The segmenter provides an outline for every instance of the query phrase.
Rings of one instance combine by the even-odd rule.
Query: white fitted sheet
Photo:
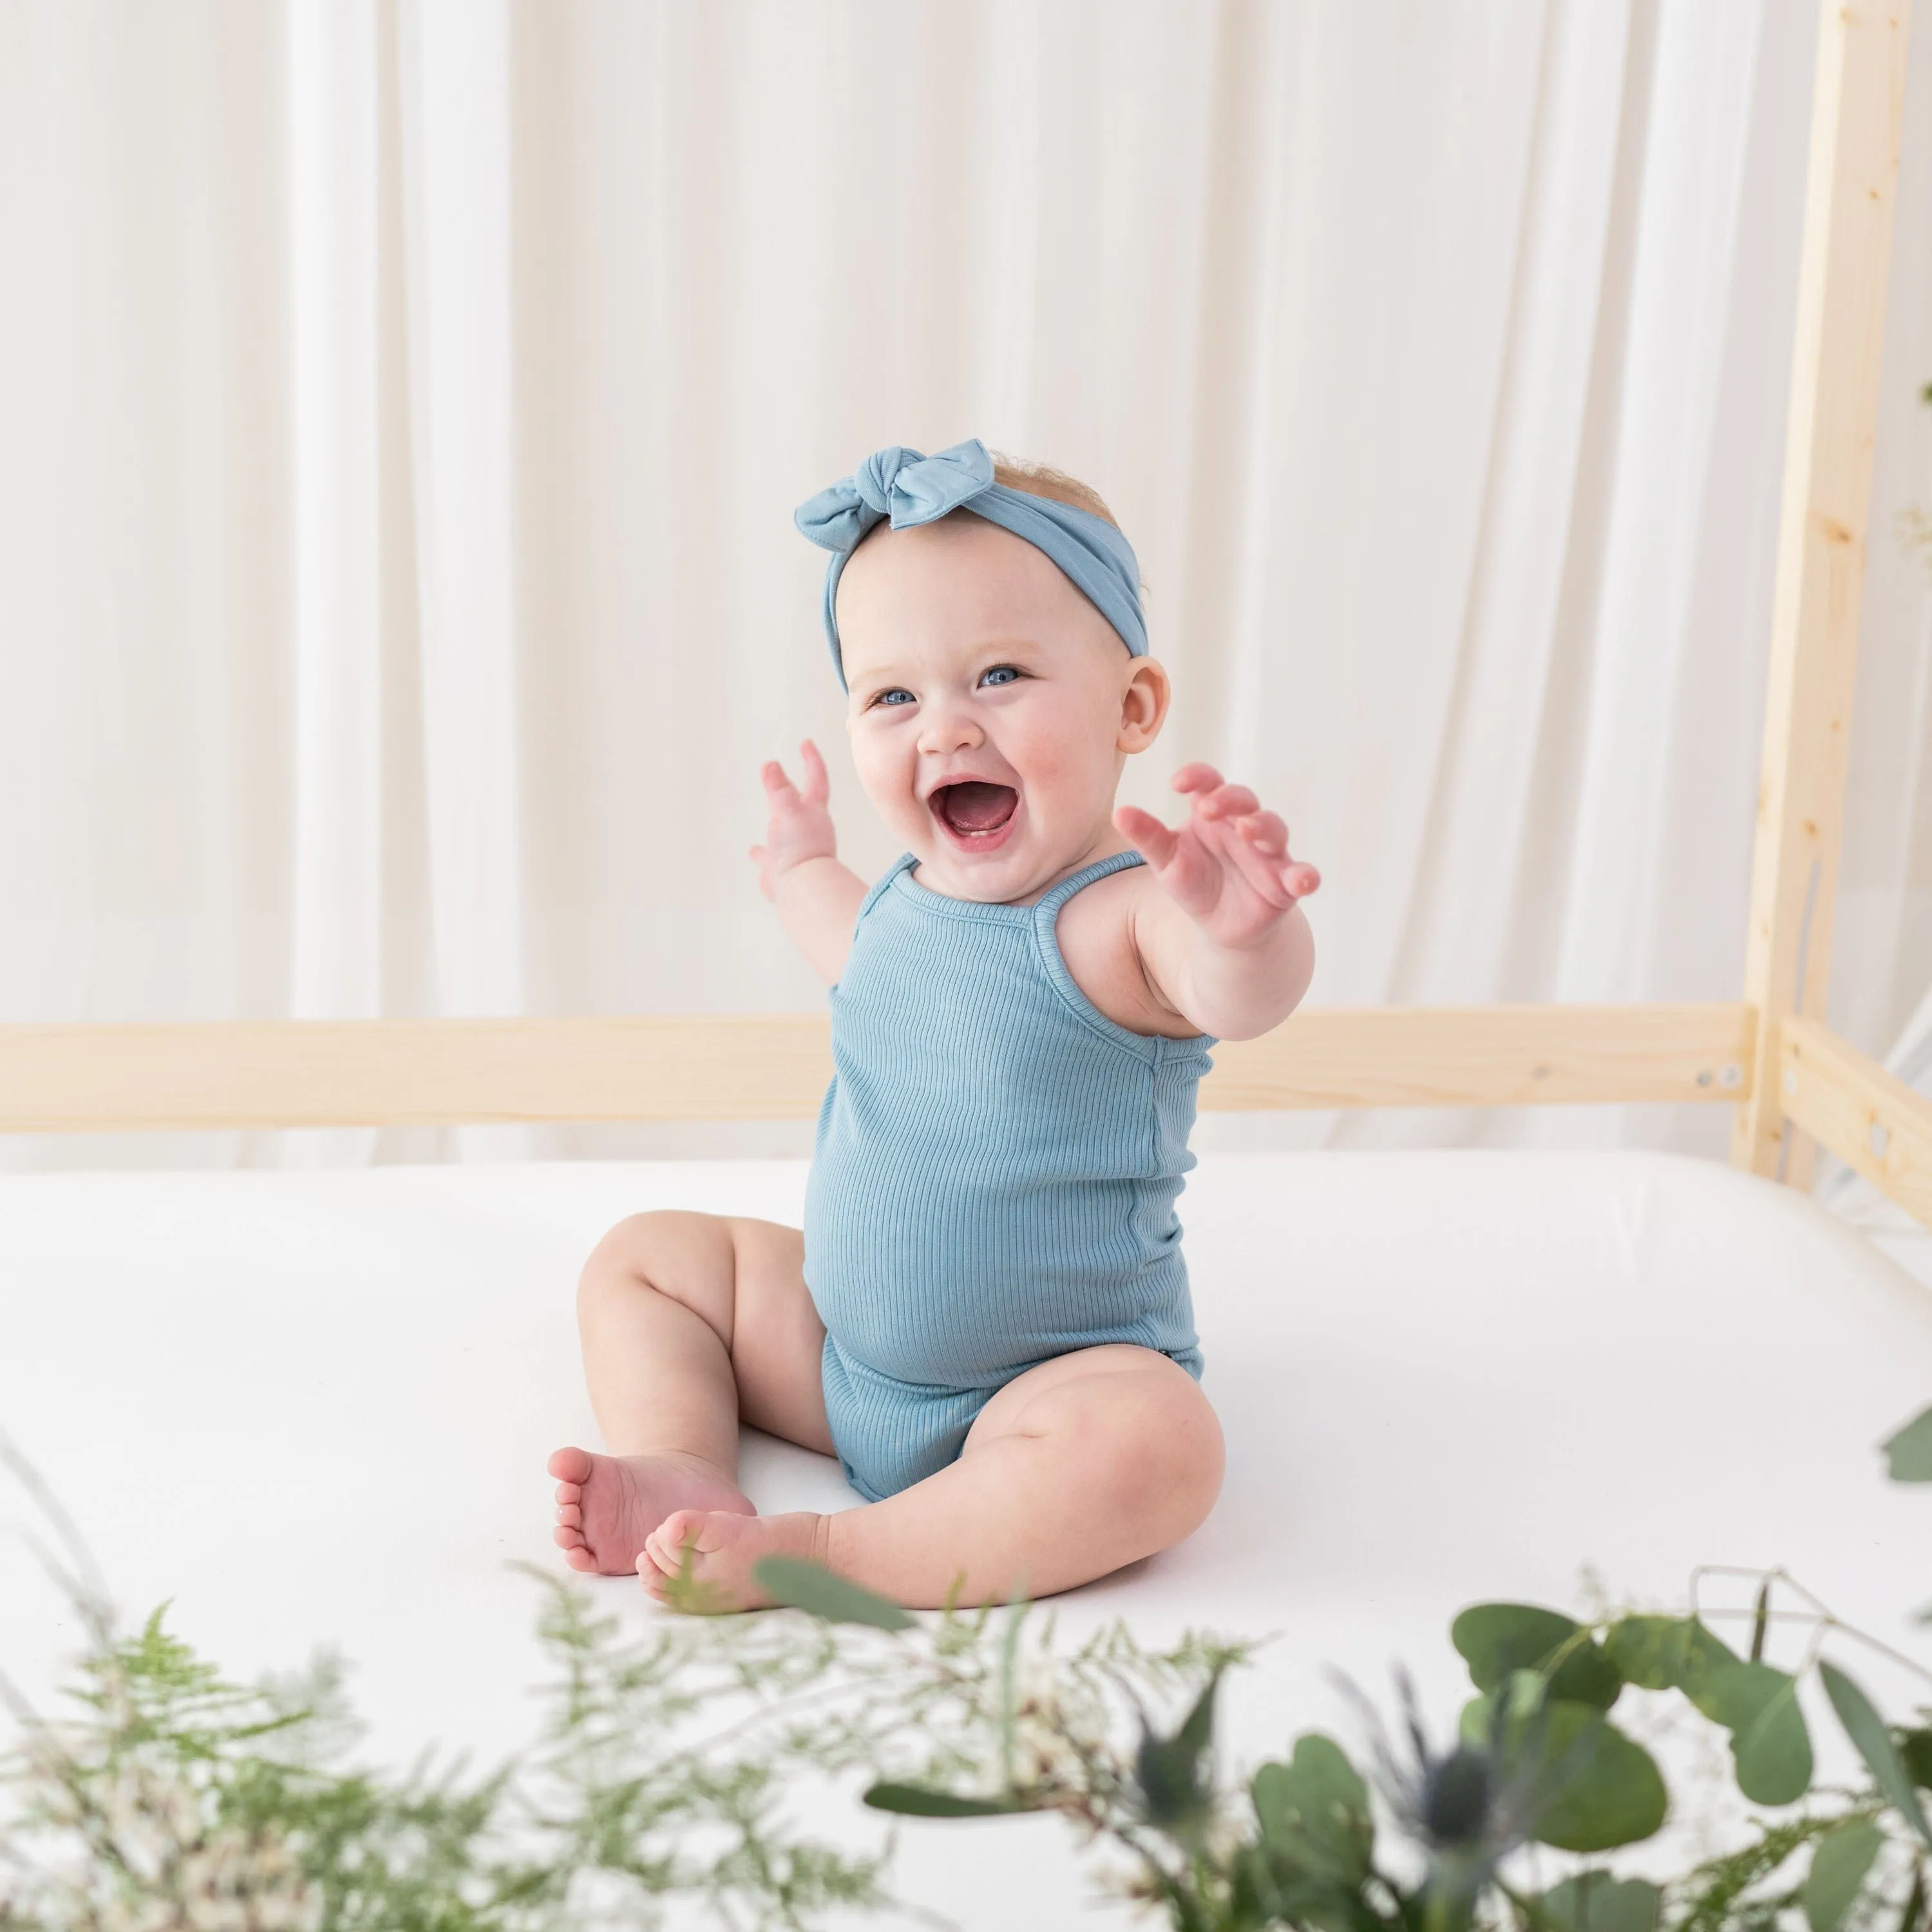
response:
[[[1181,1202],[1207,1374],[1230,1444],[1228,1485],[1213,1518],[1185,1546],[1062,1601],[1071,1630],[1118,1612],[1156,1637],[1191,1623],[1281,1636],[1228,1705],[1234,1748],[1251,1755],[1280,1745],[1293,1724],[1337,1720],[1331,1663],[1375,1688],[1402,1657],[1445,1725],[1462,1692],[1445,1624],[1472,1598],[1509,1594],[1574,1604],[1586,1565],[1619,1600],[1677,1603],[1694,1562],[1784,1563],[1883,1633],[1932,1592],[1927,1498],[1885,1484],[1873,1444],[1932,1396],[1932,1295],[1805,1198],[1712,1165],[1654,1155],[1431,1154],[1204,1156]],[[534,1592],[507,1560],[554,1563],[544,1456],[561,1442],[596,1442],[577,1364],[572,1292],[583,1255],[625,1213],[674,1205],[796,1220],[802,1162],[382,1169],[351,1173],[46,1176],[0,1179],[0,1419],[79,1516],[130,1611],[171,1596],[176,1626],[237,1671],[292,1663],[323,1640],[344,1648],[379,1749],[401,1755],[430,1738],[494,1750],[526,1734]],[[914,1827],[902,1841],[907,1888],[968,1923],[1060,1923],[1085,1894],[1048,1820],[1018,1826]],[[0,1551],[0,1658],[33,1682],[72,1635],[27,1556]],[[762,1508],[854,1504],[830,1462],[751,1436],[745,1480]],[[653,1615],[633,1584],[592,1585],[630,1616]]]

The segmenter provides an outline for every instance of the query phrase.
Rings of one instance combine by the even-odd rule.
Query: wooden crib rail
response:
[[[818,1015],[705,1016],[0,1027],[0,1132],[86,1132],[506,1122],[734,1120],[812,1118],[831,1072],[827,1022]],[[1742,1004],[1310,1010],[1260,1040],[1221,1045],[1201,1097],[1203,1108],[1223,1111],[1626,1102],[1736,1102],[1749,1096],[1754,1016]]]
[[[1758,1016],[1754,1094],[1736,1114],[1732,1158],[1739,1165],[1803,1187],[1810,1180],[1810,1145],[1786,1132],[1784,1080],[1772,1077],[1794,1017],[1822,1021],[1829,974],[1891,254],[1908,58],[1909,0],[1822,0],[1798,297],[1744,994]]]
[[[831,1070],[826,1021],[814,1015],[714,1015],[583,1018],[0,1026],[0,1132],[308,1128],[455,1124],[802,1119],[816,1114]],[[1228,1111],[1629,1102],[1737,1102],[1750,1098],[1756,1013],[1742,1003],[1309,1010],[1259,1040],[1221,1044],[1201,1096],[1204,1110]],[[1787,1016],[1780,1029],[1777,1071],[1781,1113],[1920,1219],[1932,1225],[1932,1104],[1813,1019]]]
[[[1932,1224],[1932,1103],[1863,1054],[1814,1018],[1787,1017],[1780,1027],[1778,1078],[1782,1112],[1816,1142],[1828,1149],[1922,1222]]]

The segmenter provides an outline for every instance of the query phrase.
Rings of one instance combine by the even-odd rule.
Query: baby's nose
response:
[[[984,742],[984,733],[968,707],[944,704],[929,706],[922,720],[918,748],[922,752],[943,756],[961,749],[975,748]]]

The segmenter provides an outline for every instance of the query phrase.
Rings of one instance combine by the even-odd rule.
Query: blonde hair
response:
[[[1118,530],[1120,524],[1096,490],[1072,476],[1052,466],[993,452],[994,480],[999,485],[1055,500],[1099,517]]]
[[[1064,472],[1048,465],[1008,457],[994,451],[994,481],[1004,487],[1037,495],[1075,507],[1100,518],[1118,530],[1122,527],[1100,494],[1090,485]],[[1148,587],[1143,579],[1138,586],[1143,600],[1149,598]]]

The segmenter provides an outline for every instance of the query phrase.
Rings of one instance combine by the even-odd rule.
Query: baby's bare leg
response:
[[[1090,1581],[1182,1540],[1204,1520],[1220,1488],[1224,1454],[1219,1423],[1197,1384],[1167,1358],[1139,1347],[1117,1344],[1076,1352],[1031,1370],[996,1394],[976,1420],[957,1462],[886,1502],[826,1516],[802,1514],[747,1520],[694,1507],[668,1517],[648,1541],[640,1572],[655,1595],[678,1567],[682,1546],[694,1538],[695,1574],[748,1607],[765,1600],[751,1573],[766,1554],[806,1554],[910,1608],[938,1606],[957,1582],[964,1604],[1049,1595]]]
[[[578,1289],[579,1317],[590,1396],[612,1455],[596,1456],[575,1447],[557,1450],[548,1466],[558,1480],[556,1540],[574,1568],[618,1574],[632,1572],[646,1537],[673,1511],[688,1508],[749,1515],[755,1512],[736,1483],[739,1419],[821,1450],[830,1451],[820,1374],[824,1332],[802,1280],[802,1238],[797,1230],[762,1221],[662,1211],[633,1216],[607,1234],[586,1265]]]

